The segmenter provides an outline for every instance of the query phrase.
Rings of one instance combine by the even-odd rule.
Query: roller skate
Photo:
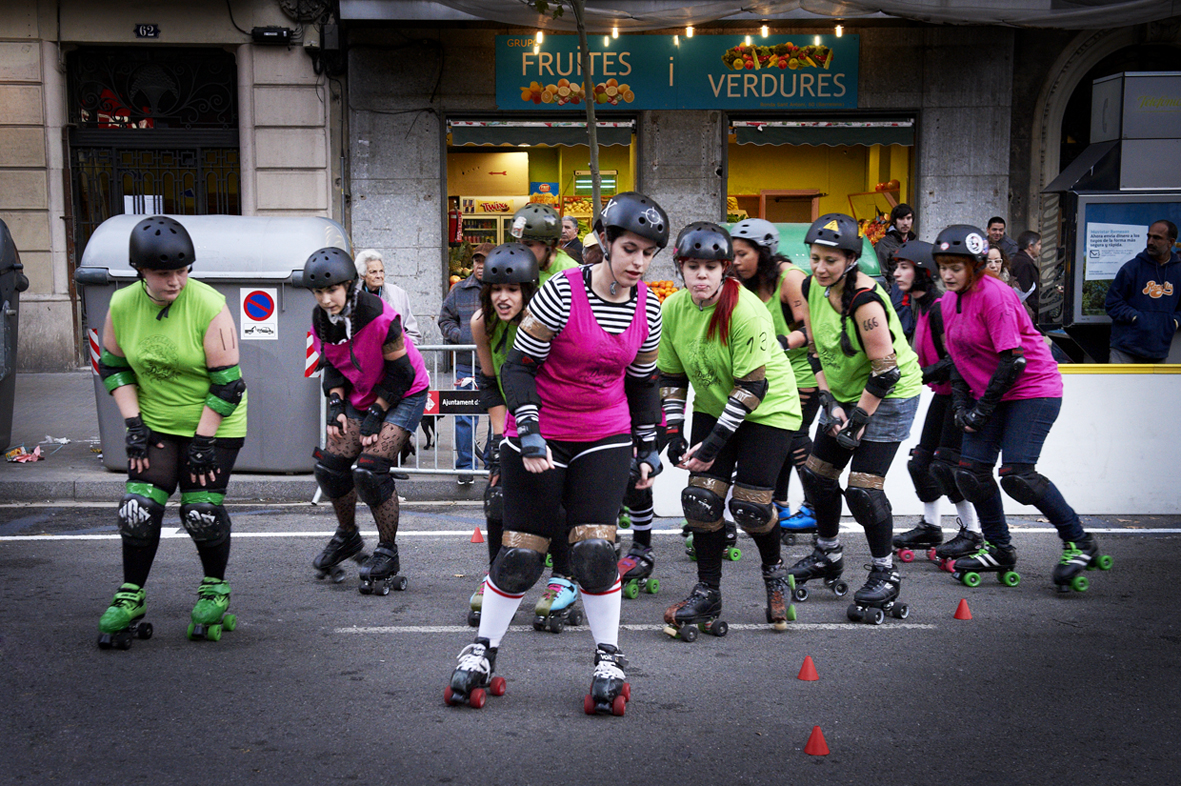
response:
[[[848,607],[847,616],[850,621],[861,621],[879,626],[883,622],[887,613],[897,619],[906,619],[909,613],[908,605],[896,603],[900,590],[901,577],[895,568],[875,565],[868,565],[869,573],[865,585],[854,594],[854,603]]]
[[[578,596],[578,590],[572,582],[565,578],[553,576],[535,606],[534,613],[533,628],[537,631],[549,630],[556,634],[560,634],[566,625],[576,626],[582,623],[582,612],[573,606]]]
[[[725,534],[725,544],[722,555],[723,559],[735,562],[741,560],[742,552],[736,545],[738,537],[737,532],[737,523],[725,520],[724,524]],[[689,530],[685,542],[686,553],[692,562],[697,560],[693,534]],[[682,528],[687,531],[687,524]]]
[[[590,716],[599,713],[621,716],[625,714],[626,705],[630,698],[630,687],[623,670],[627,665],[627,659],[614,645],[600,644],[596,646],[595,664],[590,691],[584,699],[584,712]]]
[[[487,694],[502,696],[506,691],[506,684],[503,677],[493,676],[497,652],[497,648],[492,648],[488,639],[479,637],[475,642],[466,646],[459,655],[457,666],[444,693],[444,703],[451,706],[465,703],[477,710],[484,706]]]
[[[725,636],[728,630],[727,622],[719,619],[722,608],[720,590],[712,588],[704,583],[698,583],[687,598],[669,607],[664,614],[665,625],[663,632],[673,638],[679,638],[690,643],[696,640],[698,628],[717,637]]]
[[[795,587],[794,577],[789,573],[787,568],[781,561],[778,565],[770,567],[763,565],[762,572],[763,580],[765,584],[767,596],[766,618],[768,623],[777,631],[785,631],[787,627],[787,622],[796,620],[796,611],[794,605],[789,600]]]
[[[783,545],[790,546],[796,545],[799,541],[798,536],[808,534],[815,536],[817,524],[814,511],[808,503],[804,502],[795,514],[790,514],[790,508],[786,506],[781,507],[778,503],[774,503],[779,515],[778,521]]]
[[[189,640],[196,640],[201,638],[213,642],[220,640],[223,631],[230,632],[236,628],[236,615],[227,612],[230,603],[231,589],[229,584],[223,580],[209,577],[204,577],[198,590],[198,601],[191,613],[191,621],[188,627],[187,636]]]
[[[364,544],[358,529],[347,530],[340,526],[322,552],[313,559],[313,566],[316,571],[316,578],[321,580],[329,576],[334,583],[340,583],[345,577],[345,571],[339,564],[349,559],[361,564],[366,557],[362,552]]]
[[[982,546],[972,555],[956,559],[953,564],[953,577],[969,587],[977,587],[982,581],[981,573],[996,572],[1000,583],[1010,587],[1016,586],[1020,581],[1020,575],[1011,569],[1017,562],[1015,547],[997,547],[983,540]]]
[[[654,561],[651,548],[633,543],[626,556],[618,562],[618,571],[620,575],[623,597],[630,599],[637,598],[641,590],[651,594],[657,594],[660,584],[658,579],[650,578],[654,568]]]
[[[373,553],[361,567],[359,593],[366,594],[388,595],[391,588],[400,591],[407,589],[407,578],[399,574],[400,565],[398,552],[396,544],[379,543]]]
[[[942,528],[921,518],[916,527],[893,537],[893,547],[899,559],[904,563],[909,563],[915,560],[915,551],[921,551],[926,550],[929,558],[934,558],[934,549],[943,543]]]
[[[933,556],[929,552],[928,557],[938,564],[940,569],[950,572],[954,572],[954,564],[957,559],[975,554],[983,546],[984,542],[982,533],[969,530],[960,522],[959,532],[950,540],[935,548]]]
[[[621,508],[617,518],[617,527],[620,529],[629,529],[632,524],[632,518],[630,509],[625,505],[621,507]]]
[[[470,609],[467,616],[467,624],[471,627],[479,627],[482,606],[482,602],[485,590],[485,581],[482,579],[477,589],[472,595],[470,599]]]
[[[130,650],[133,638],[149,639],[153,631],[151,623],[142,622],[146,607],[144,590],[135,584],[124,583],[115,594],[111,604],[100,618],[99,627],[100,632],[97,642],[100,649],[111,649]]]
[[[810,593],[805,585],[807,581],[818,578],[823,581],[824,586],[832,590],[837,597],[843,597],[848,591],[848,584],[840,579],[843,572],[843,551],[839,545],[831,549],[826,550],[816,546],[811,554],[803,558],[790,567],[788,571],[794,580],[793,596],[798,603],[806,601]]]
[[[1082,572],[1096,569],[1108,570],[1114,565],[1111,555],[1100,555],[1094,535],[1086,534],[1076,542],[1065,542],[1062,556],[1052,572],[1052,580],[1061,594],[1073,590],[1077,592],[1085,592],[1089,586],[1089,580]]]

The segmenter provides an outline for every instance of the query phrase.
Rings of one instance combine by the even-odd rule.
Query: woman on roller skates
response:
[[[848,590],[842,580],[843,554],[838,535],[842,495],[839,479],[845,466],[852,465],[844,496],[854,519],[864,527],[872,559],[866,583],[856,593],[847,614],[852,619],[880,623],[886,612],[905,617],[907,606],[897,604],[901,578],[892,561],[892,512],[882,484],[901,442],[908,437],[917,408],[922,376],[916,355],[908,344],[888,295],[867,275],[859,271],[858,264],[863,242],[854,219],[844,214],[827,214],[813,223],[806,236],[813,272],[802,288],[808,307],[804,325],[810,339],[809,358],[820,386],[820,427],[802,474],[803,484],[817,510],[818,539],[814,552],[790,568],[797,584],[819,578],[840,596]],[[801,586],[795,593],[800,601],[807,597],[807,590]]]
[[[303,286],[311,288],[317,302],[312,315],[313,342],[321,357],[322,387],[327,399],[326,450],[315,449],[314,474],[324,495],[332,502],[339,529],[312,564],[321,578],[329,574],[337,583],[345,578],[340,563],[347,559],[362,560],[363,542],[355,521],[357,498],[369,506],[378,528],[379,543],[360,569],[360,593],[388,594],[390,588],[405,590],[396,541],[399,518],[399,502],[391,469],[423,415],[430,382],[420,354],[403,330],[400,315],[385,301],[361,289],[353,260],[343,248],[327,247],[313,253],[304,264]]]
[[[185,228],[173,218],[157,216],[141,220],[130,233],[129,262],[138,272],[138,282],[113,294],[103,330],[99,373],[124,418],[129,473],[125,494],[117,512],[122,543],[124,581],[99,623],[99,647],[128,649],[133,635],[148,639],[152,625],[140,621],[145,613],[145,585],[158,547],[166,502],[179,485],[181,495],[180,519],[195,543],[204,572],[188,631],[189,638],[219,639],[222,631],[235,628],[235,616],[227,613],[231,591],[225,577],[230,547],[231,518],[222,504],[232,469],[246,433],[246,386],[240,374],[236,329],[224,297],[202,282],[188,278],[195,260],[194,244]]]
[[[800,290],[807,274],[778,252],[780,236],[775,225],[761,218],[741,220],[732,230],[734,246],[734,271],[745,287],[759,297],[772,316],[776,338],[790,361],[799,393],[802,416],[800,427],[791,435],[789,456],[778,475],[773,499],[784,545],[794,545],[799,534],[815,533],[816,522],[813,509],[806,499],[794,515],[787,504],[792,472],[801,472],[812,445],[810,430],[819,408],[816,379],[807,358],[807,348],[802,328],[806,303]]]
[[[480,298],[480,307],[470,320],[480,365],[479,374],[480,404],[490,416],[492,435],[489,448],[489,481],[485,491],[485,511],[490,565],[500,550],[503,528],[503,485],[500,481],[499,451],[502,442],[507,411],[499,375],[508,351],[512,346],[525,309],[538,289],[539,266],[536,254],[522,243],[511,242],[494,248],[486,258]],[[542,621],[541,626],[560,632],[565,623],[578,624],[580,617],[572,607],[578,592],[569,578],[569,545],[561,537],[551,540],[550,553],[553,563],[553,576],[535,609],[535,617]],[[482,581],[470,600],[469,625],[478,626],[486,584]]]
[[[983,541],[973,507],[957,489],[953,473],[959,462],[962,431],[955,425],[951,405],[951,372],[953,365],[943,342],[942,314],[937,305],[942,293],[938,285],[938,271],[931,253],[931,243],[913,240],[905,242],[894,254],[896,286],[905,297],[903,308],[911,308],[916,326],[913,341],[923,373],[923,380],[934,392],[927,411],[919,442],[911,451],[907,466],[917,495],[925,509],[915,529],[894,536],[893,544],[902,562],[912,561],[915,550],[924,550],[942,566],[977,550]],[[951,500],[957,509],[960,532],[951,540],[944,544],[940,515],[940,500],[944,496]]]
[[[691,438],[687,441],[679,430],[669,440],[668,459],[692,473],[681,498],[686,520],[693,533],[699,581],[689,596],[665,610],[666,633],[693,641],[695,624],[720,637],[727,628],[718,618],[722,608],[720,587],[724,531],[725,499],[734,479],[729,509],[738,525],[752,537],[759,551],[767,596],[766,619],[777,630],[785,630],[788,619],[794,619],[789,574],[780,557],[781,542],[773,502],[774,485],[788,457],[790,435],[801,427],[800,403],[792,367],[776,339],[775,324],[760,298],[727,274],[735,258],[731,236],[719,225],[700,221],[684,227],[677,240],[673,254],[686,288],[667,298],[662,308],[665,332],[659,356],[662,404],[670,431],[682,425],[689,384],[695,393]]]
[[[1051,578],[1060,591],[1084,591],[1089,584],[1083,570],[1111,567],[1111,557],[1100,554],[1094,535],[1085,532],[1076,514],[1053,483],[1035,470],[1045,440],[1060,411],[1063,386],[1058,366],[1013,289],[986,272],[988,244],[981,229],[967,225],[952,225],[938,234],[933,251],[947,294],[940,300],[946,347],[956,367],[952,377],[954,421],[964,432],[960,462],[954,473],[959,490],[976,508],[986,542],[974,555],[958,558],[953,566],[957,577],[972,585],[982,572],[994,572],[1010,587],[1020,580],[1013,570],[1017,558],[1003,510],[1001,488],[1018,503],[1036,506],[1056,528],[1065,547]],[[998,456],[1002,459],[999,489],[992,472]]]
[[[659,303],[641,280],[655,254],[668,243],[668,224],[663,210],[645,195],[629,192],[612,197],[595,225],[606,255],[600,265],[563,271],[544,283],[529,305],[499,374],[509,412],[500,453],[504,501],[504,529],[501,549],[490,567],[476,641],[462,651],[444,698],[449,703],[483,704],[486,687],[496,695],[503,691],[503,681],[492,676],[499,644],[526,591],[541,577],[550,540],[569,531],[571,572],[579,587],[596,649],[591,689],[584,702],[584,711],[623,714],[630,692],[623,669],[627,663],[618,648],[620,589],[614,545],[616,522],[628,473],[635,465],[640,485],[649,485],[662,466],[655,450],[655,425],[659,416],[655,365],[661,330]],[[566,522],[558,515],[564,506]]]

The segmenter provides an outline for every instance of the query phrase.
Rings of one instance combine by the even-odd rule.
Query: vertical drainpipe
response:
[[[253,53],[252,44],[247,43],[237,47],[236,52],[238,87],[238,106],[240,182],[239,186],[241,214],[245,216],[257,215],[254,143],[255,134],[253,104]]]

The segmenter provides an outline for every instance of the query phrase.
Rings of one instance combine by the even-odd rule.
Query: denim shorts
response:
[[[428,397],[429,391],[425,389],[417,393],[406,396],[396,405],[392,407],[387,411],[384,422],[398,426],[413,434],[418,427],[423,415]],[[366,414],[356,408],[350,403],[346,402],[346,418],[364,421]]]
[[[909,437],[911,426],[917,413],[919,398],[917,395],[906,399],[890,398],[882,400],[867,426],[861,439],[865,441],[878,442],[903,442]],[[822,407],[819,412],[819,428],[825,432],[835,421]],[[847,417],[858,402],[840,404]]]

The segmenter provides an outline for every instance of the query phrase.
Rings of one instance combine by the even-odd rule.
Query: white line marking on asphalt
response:
[[[473,631],[470,626],[379,626],[377,627],[345,627],[333,629],[335,634],[359,634],[374,635],[407,633],[430,634],[440,633],[453,634]],[[860,630],[864,629],[893,630],[909,629],[930,630],[939,627],[932,624],[906,623],[896,623],[888,622],[880,626],[848,623],[790,623],[788,631],[797,629],[818,630]],[[661,631],[665,626],[650,624],[621,624],[619,629],[631,631]],[[728,625],[729,630],[747,631],[770,630],[767,624],[738,623]],[[513,632],[527,632],[533,630],[532,626],[516,625],[508,629]],[[585,626],[567,626],[566,630],[579,630],[590,629]]]
[[[0,542],[117,540],[120,536],[116,533],[98,534],[50,535],[20,535],[0,536]],[[323,531],[233,532],[233,539],[254,538],[329,538],[334,534],[334,530]],[[1181,535],[1181,528],[1091,528],[1089,532],[1097,534],[1126,535]],[[423,531],[399,530],[398,538],[442,538],[457,537],[470,538],[472,532],[468,530],[429,530]],[[1056,529],[1049,527],[1011,527],[1013,534],[1057,534]],[[163,539],[188,538],[187,532],[180,527],[161,534]],[[651,530],[654,535],[680,535],[682,531],[678,530]],[[377,531],[361,530],[362,537],[377,537]],[[861,527],[841,527],[843,532],[862,532]],[[621,530],[622,535],[629,530]]]

